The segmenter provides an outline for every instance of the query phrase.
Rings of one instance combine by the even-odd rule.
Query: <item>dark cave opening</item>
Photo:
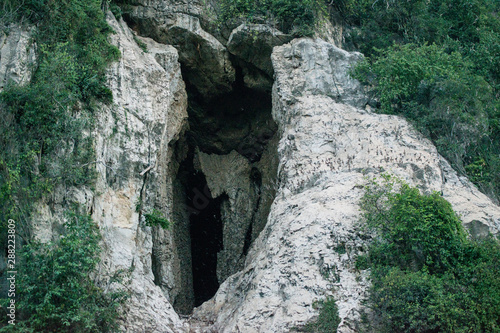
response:
[[[260,160],[262,154],[268,142],[277,130],[277,126],[271,116],[272,102],[271,93],[252,89],[245,86],[240,68],[236,68],[236,79],[231,92],[216,96],[208,100],[198,93],[195,87],[186,82],[186,89],[188,93],[188,109],[190,129],[188,134],[192,140],[190,144],[197,147],[206,154],[227,154],[234,150],[245,157],[252,163]]]
[[[253,241],[265,224],[272,200],[260,200],[263,189],[271,179],[277,167],[274,162],[266,163],[271,157],[267,151],[276,149],[275,134],[278,128],[271,115],[272,101],[270,93],[249,88],[244,85],[241,70],[237,69],[237,79],[233,85],[232,91],[209,98],[202,96],[184,76],[188,98],[188,116],[189,128],[177,144],[176,153],[179,166],[175,183],[176,188],[174,213],[179,221],[175,227],[176,239],[181,267],[183,271],[181,278],[183,287],[173,304],[178,312],[185,314],[213,297],[226,277],[240,269]],[[207,175],[200,163],[200,154],[215,155],[222,160],[235,152],[238,154],[238,166],[228,165],[220,169],[212,169]],[[232,184],[228,184],[213,197],[207,182],[208,177],[213,180],[220,173],[230,174],[241,179]],[[242,160],[246,171],[241,173]],[[236,188],[242,184],[248,184],[243,188]],[[245,201],[250,204],[243,205]]]
[[[232,69],[225,73],[212,73],[201,62],[205,59],[211,60],[213,54],[191,38],[191,34],[179,36],[172,34],[163,34],[161,29],[156,29],[155,23],[145,18],[124,13],[123,18],[133,30],[140,35],[150,37],[161,43],[170,44],[177,48],[188,99],[188,125],[176,141],[170,143],[174,156],[169,166],[176,177],[165,180],[172,183],[172,196],[168,200],[172,216],[172,225],[169,232],[158,233],[153,240],[152,265],[155,283],[160,286],[178,313],[188,315],[196,307],[213,297],[224,280],[244,267],[246,257],[259,233],[263,230],[274,198],[278,164],[277,155],[278,138],[276,134],[277,126],[272,117],[272,76],[231,53],[228,59],[235,71],[235,81],[231,83]],[[200,166],[203,158],[216,165]],[[230,181],[218,178],[219,173],[225,173]],[[207,186],[207,178],[211,187]]]
[[[187,208],[189,211],[189,232],[191,243],[191,256],[192,276],[194,296],[194,306],[198,306],[209,299],[215,294],[219,287],[219,283],[217,277],[217,253],[223,249],[223,225],[221,215],[221,204],[227,199],[227,195],[222,195],[214,199],[208,188],[206,179],[202,172],[196,171],[193,166],[193,154],[190,152],[187,159],[183,163],[185,173],[184,184]]]
[[[190,221],[191,248],[192,260],[194,299],[194,305],[195,307],[200,305],[214,296],[219,287],[219,283],[217,277],[217,253],[223,249],[221,210],[221,203],[228,198],[224,195],[214,199],[210,198],[206,208],[202,210],[197,214],[191,214]]]

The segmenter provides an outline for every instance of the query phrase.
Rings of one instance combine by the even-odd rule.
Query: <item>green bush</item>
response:
[[[16,324],[19,331],[47,332],[113,332],[117,330],[118,307],[125,298],[125,294],[121,292],[105,292],[89,276],[95,273],[95,268],[99,261],[100,249],[99,245],[100,237],[99,230],[88,216],[69,213],[64,232],[56,242],[44,243],[34,241],[23,247],[21,255],[23,259],[19,266],[17,278],[17,288],[18,292],[16,302],[18,317],[23,319]],[[12,326],[10,325],[3,329],[12,332]]]
[[[337,328],[341,321],[338,312],[338,308],[334,299],[332,298],[327,298],[326,300],[318,303],[320,310],[318,318],[313,322],[309,323],[305,326],[299,329],[302,332],[314,332],[327,333],[336,332]]]
[[[146,213],[144,214],[146,225],[151,227],[155,226],[159,226],[164,229],[168,229],[170,225],[170,223],[159,210],[155,209],[153,209],[150,213]]]
[[[379,56],[362,61],[353,71],[354,76],[372,87],[372,92],[380,101],[380,111],[386,113],[401,114],[414,123],[418,129],[435,143],[440,153],[449,160],[454,168],[462,174],[467,174],[485,192],[494,196],[500,194],[500,178],[497,176],[500,172],[498,161],[499,143],[495,138],[499,138],[498,123],[498,108],[493,102],[495,98],[493,89],[483,78],[475,73],[473,63],[458,52],[446,53],[444,49],[436,44],[419,46],[411,44],[393,46],[379,52]]]
[[[296,36],[309,36],[313,34],[315,26],[319,17],[324,14],[326,8],[323,0],[221,0],[219,7],[220,14],[219,21],[223,22],[234,19],[244,19],[251,23],[257,23],[267,21],[268,23],[275,22],[276,27],[286,33],[290,33]]]
[[[345,0],[334,3],[335,8],[340,12],[346,25],[353,29],[352,34],[347,37],[347,42],[352,44],[368,56],[372,56],[376,52],[376,48],[380,49],[389,47],[395,42],[399,44],[416,43],[421,45],[426,43],[452,46],[482,44],[489,33],[495,34],[499,31],[497,14],[499,9],[498,1],[492,0],[431,0],[399,1]]]
[[[70,214],[63,237],[55,242],[44,244],[33,241],[30,219],[36,203],[49,196],[57,187],[80,186],[84,185],[92,187],[95,177],[93,160],[95,155],[92,145],[93,120],[96,102],[110,103],[112,99],[111,91],[106,85],[106,67],[119,57],[119,51],[107,41],[112,30],[106,21],[101,0],[6,0],[0,4],[1,28],[8,32],[9,24],[24,22],[36,27],[32,42],[36,44],[37,60],[32,69],[33,74],[30,83],[21,86],[9,85],[0,94],[0,110],[2,117],[0,124],[0,233],[1,242],[5,241],[5,224],[10,218],[15,220],[19,243],[25,245],[19,254],[18,297],[19,321],[15,327],[8,325],[4,330],[16,329],[27,332],[112,332],[116,327],[116,309],[121,299],[120,295],[104,292],[90,278],[99,259],[98,231],[88,217]]]
[[[346,45],[362,52],[367,56],[367,60],[361,64],[356,73],[357,78],[369,85],[374,96],[380,103],[380,112],[404,115],[415,124],[420,131],[433,140],[439,151],[461,175],[467,174],[482,191],[493,197],[500,198],[500,21],[498,17],[500,2],[493,0],[430,0],[401,1],[343,0],[331,4],[341,15],[346,26]]]
[[[432,273],[444,272],[456,266],[462,255],[461,247],[467,236],[461,225],[461,221],[452,209],[450,204],[437,193],[427,196],[421,195],[418,189],[412,188],[404,182],[395,182],[399,187],[397,192],[391,192],[391,180],[388,176],[381,185],[373,184],[365,194],[361,203],[367,226],[380,232],[380,238],[373,243],[370,256],[373,263],[377,265],[394,265],[403,269],[410,269],[419,270],[425,268]]]
[[[418,190],[399,180],[384,175],[381,182],[372,181],[366,188],[366,192],[361,201],[365,224],[369,231],[375,235],[367,256],[362,256],[361,267],[367,264],[371,269],[372,286],[370,290],[370,304],[378,321],[377,330],[383,332],[500,332],[500,242],[496,239],[472,240],[468,239],[459,219],[445,200],[435,193],[428,196],[420,194]]]

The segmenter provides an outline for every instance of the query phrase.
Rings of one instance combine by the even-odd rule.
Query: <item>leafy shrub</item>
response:
[[[99,261],[100,249],[99,245],[100,237],[99,231],[89,216],[80,215],[73,213],[69,213],[64,232],[57,241],[44,244],[36,241],[23,247],[22,254],[23,261],[19,266],[17,281],[18,298],[16,304],[19,312],[18,316],[24,320],[17,323],[21,331],[50,332],[111,332],[117,329],[116,319],[118,315],[118,307],[125,298],[125,294],[121,292],[105,292],[90,277]],[[9,325],[4,329],[10,331],[13,327]]]
[[[414,43],[418,44],[431,43],[450,46],[467,45],[482,43],[485,31],[498,32],[498,21],[496,14],[499,8],[498,2],[491,0],[432,0],[398,1],[344,0],[333,4],[341,14],[345,23],[354,29],[353,33],[347,37],[349,42],[368,56],[372,56],[379,49],[390,47],[395,42],[399,44]]]
[[[170,225],[170,222],[164,217],[163,213],[156,209],[153,209],[151,213],[148,213],[144,214],[146,225],[151,227],[154,226],[159,226],[164,229],[168,229]]]
[[[500,242],[496,239],[468,240],[459,219],[445,200],[435,193],[429,196],[421,195],[418,190],[388,176],[384,176],[381,182],[372,181],[367,187],[361,203],[367,228],[376,235],[370,247],[368,256],[363,256],[362,267],[368,263],[371,269],[372,286],[370,292],[370,303],[379,321],[377,329],[381,332],[497,332],[500,328]]]
[[[251,23],[266,21],[270,22],[274,20],[277,28],[286,33],[291,33],[297,36],[307,36],[312,35],[318,17],[324,13],[325,7],[324,2],[320,0],[222,0],[220,3],[220,22],[224,22],[232,19],[244,19]]]
[[[399,187],[396,193],[388,191],[393,185],[387,176],[382,185],[370,187],[363,198],[361,206],[364,211],[367,226],[380,232],[380,239],[374,242],[371,249],[371,260],[377,265],[394,265],[403,269],[410,269],[419,270],[425,268],[432,273],[444,272],[456,266],[461,256],[461,245],[465,239],[465,233],[462,227],[461,222],[452,209],[450,204],[437,193],[427,196],[421,195],[418,189],[412,188],[407,184],[402,182],[395,182]]]
[[[19,254],[20,265],[18,282],[20,321],[15,327],[7,326],[5,330],[14,328],[29,332],[84,332],[111,331],[115,329],[116,308],[120,299],[115,293],[106,294],[89,278],[99,259],[98,232],[88,217],[71,214],[64,236],[57,242],[42,244],[32,241],[30,221],[34,205],[59,186],[92,186],[95,176],[91,162],[94,155],[92,145],[93,113],[97,102],[111,103],[112,95],[106,84],[105,70],[108,64],[119,57],[119,50],[108,43],[108,36],[112,31],[106,21],[101,0],[7,0],[0,4],[0,19],[7,18],[0,27],[6,29],[9,23],[29,22],[37,29],[33,39],[36,44],[37,60],[30,83],[21,86],[9,85],[0,94],[0,110],[2,117],[0,124],[0,221],[0,238],[5,241],[5,222],[14,218],[22,244],[28,243]]]
[[[313,322],[309,323],[305,326],[299,329],[304,332],[323,332],[325,333],[336,332],[337,328],[341,321],[338,312],[338,308],[334,299],[329,298],[317,304],[319,305],[320,311],[318,318]]]
[[[407,44],[395,45],[379,52],[379,56],[364,61],[354,70],[353,75],[367,84],[372,85],[372,93],[377,96],[380,103],[380,111],[386,113],[401,114],[413,122],[420,131],[433,140],[441,154],[448,159],[456,170],[463,174],[467,173],[484,192],[495,195],[500,193],[500,179],[494,175],[499,174],[498,161],[499,143],[493,139],[498,136],[496,127],[498,108],[490,102],[495,99],[492,87],[480,76],[475,74],[472,62],[465,58],[458,52],[447,53],[437,45],[424,45]],[[475,168],[476,161],[483,161],[481,171]]]
[[[500,107],[500,23],[498,17],[500,2],[493,0],[430,0],[401,1],[343,0],[331,4],[344,20],[348,32],[345,36],[347,46],[363,52],[368,58],[359,69],[357,78],[371,85],[375,97],[381,102],[380,112],[401,114],[415,123],[420,131],[433,140],[441,154],[448,159],[459,173],[468,175],[481,190],[492,197],[500,198],[500,133],[499,129]]]

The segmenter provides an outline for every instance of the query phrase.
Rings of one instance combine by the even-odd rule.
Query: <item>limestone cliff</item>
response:
[[[93,135],[97,176],[96,188],[61,188],[40,204],[33,223],[40,240],[51,240],[69,202],[85,205],[102,232],[104,250],[99,271],[103,279],[126,272],[123,285],[112,284],[111,288],[126,288],[132,295],[123,308],[122,329],[127,332],[288,332],[318,316],[313,303],[332,295],[337,302],[342,320],[338,332],[357,332],[369,281],[367,272],[354,269],[355,258],[366,248],[367,237],[358,231],[359,203],[366,177],[389,172],[420,188],[423,192],[440,191],[475,234],[500,231],[500,208],[463,177],[459,177],[430,142],[399,117],[371,113],[360,85],[347,72],[363,55],[344,51],[322,39],[295,39],[265,25],[240,25],[217,32],[210,29],[210,20],[201,1],[136,0],[124,22],[108,14],[108,21],[115,32],[111,42],[121,50],[122,58],[108,69],[108,83],[113,93],[114,104],[100,106]],[[22,83],[29,77],[29,62],[34,62],[34,46],[27,48],[29,32],[18,30],[0,38],[0,89],[7,80]],[[146,226],[143,215],[154,208],[162,212],[173,224],[169,230]],[[136,41],[146,44],[144,51]]]
[[[437,154],[435,147],[418,133],[403,118],[374,114],[362,108],[363,100],[359,85],[348,76],[348,69],[361,55],[346,52],[321,40],[298,39],[274,49],[272,58],[275,75],[273,90],[273,117],[279,125],[280,142],[278,147],[279,163],[278,174],[279,188],[265,227],[251,249],[242,270],[224,282],[215,297],[193,312],[196,316],[214,321],[215,330],[219,332],[284,332],[314,317],[313,302],[332,295],[337,301],[342,321],[338,332],[357,332],[362,300],[366,297],[367,273],[354,269],[354,260],[366,244],[356,227],[360,217],[358,203],[366,177],[390,172],[418,187],[424,192],[439,191],[450,202],[466,224],[478,221],[488,227],[491,232],[497,233],[500,226],[500,209],[466,179],[457,176],[446,161]],[[346,251],[334,251],[340,247]]]

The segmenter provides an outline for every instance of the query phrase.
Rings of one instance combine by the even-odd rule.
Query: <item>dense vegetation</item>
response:
[[[98,229],[89,216],[69,212],[65,230],[56,242],[42,243],[34,241],[23,247],[22,254],[25,260],[19,267],[17,284],[18,298],[17,308],[21,311],[17,314],[21,321],[14,327],[9,325],[2,331],[15,332],[116,332],[117,328],[118,307],[126,296],[123,292],[110,291],[110,287],[113,282],[120,282],[120,275],[108,280],[105,285],[90,277],[96,274],[94,270],[99,261],[100,248],[99,243],[101,237]],[[108,289],[105,294],[102,289]]]
[[[373,180],[366,188],[366,192],[361,202],[365,222],[369,232],[376,236],[370,246],[368,254],[359,258],[356,265],[361,269],[371,268],[372,286],[370,292],[370,304],[378,321],[374,323],[376,331],[384,332],[500,332],[500,242],[492,237],[481,240],[469,240],[459,218],[453,211],[450,204],[438,194],[422,195],[419,190],[386,175],[379,184]]]
[[[50,193],[56,185],[91,184],[93,178],[91,168],[87,164],[92,153],[89,132],[92,127],[93,102],[98,101],[111,101],[111,92],[105,85],[104,71],[108,63],[118,58],[120,52],[106,41],[111,30],[105,20],[100,1],[75,0],[71,1],[18,1],[10,0],[2,7],[9,13],[0,13],[0,18],[13,11],[19,16],[37,26],[36,38],[38,66],[34,68],[31,83],[20,86],[10,85],[0,95],[4,117],[0,127],[0,182],[0,219],[5,222],[10,217],[26,227],[34,203],[44,193]],[[24,237],[29,238],[29,233],[26,229]]]
[[[346,27],[346,45],[363,53],[368,57],[354,72],[355,77],[368,85],[381,112],[403,115],[414,123],[419,130],[433,140],[441,154],[449,160],[457,171],[468,176],[483,192],[498,198],[500,194],[500,23],[499,15],[500,2],[495,0],[428,0],[405,1],[342,0],[331,4],[342,15]]]
[[[75,185],[92,186],[94,179],[92,160],[93,153],[90,133],[92,133],[95,102],[111,103],[111,91],[105,86],[105,70],[107,65],[119,57],[119,50],[108,43],[107,37],[112,31],[106,22],[103,9],[107,3],[100,0],[2,0],[0,4],[1,29],[8,34],[11,22],[24,22],[36,27],[33,43],[36,47],[37,64],[33,64],[31,82],[23,85],[9,85],[0,95],[0,107],[3,111],[0,127],[0,238],[5,241],[5,224],[8,219],[16,220],[18,241],[23,240],[24,248],[18,255],[19,268],[18,311],[23,322],[15,327],[24,331],[77,332],[105,331],[113,329],[118,301],[113,294],[105,295],[89,277],[99,258],[99,234],[88,216],[68,213],[68,222],[63,230],[64,237],[54,243],[40,244],[34,241],[29,226],[36,202],[51,194],[56,188]]]
[[[312,35],[319,18],[325,13],[326,7],[324,1],[320,0],[220,0],[220,13],[219,18],[220,22],[237,19],[244,19],[248,22],[253,23],[267,23],[272,25],[286,33],[290,33],[296,36],[308,36]]]
[[[242,19],[255,23],[268,23],[286,32],[299,36],[311,36],[317,25],[318,21],[325,17],[326,7],[341,17],[345,30],[345,45],[366,55],[366,59],[352,74],[369,86],[374,100],[380,112],[403,115],[415,124],[417,128],[435,143],[440,153],[447,158],[458,172],[469,177],[481,190],[494,198],[500,198],[500,23],[499,15],[500,2],[493,0],[425,0],[407,1],[343,0],[333,1],[311,0],[222,0],[219,4],[219,22]]]

